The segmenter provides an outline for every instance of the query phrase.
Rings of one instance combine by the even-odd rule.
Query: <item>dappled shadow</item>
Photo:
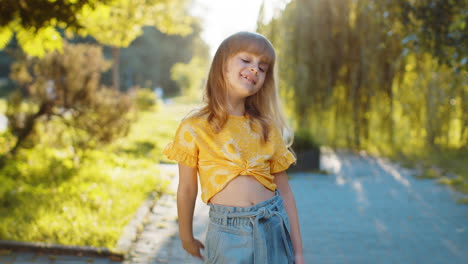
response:
[[[294,174],[290,183],[295,194],[302,227],[304,243],[308,247],[305,251],[306,257],[318,263],[379,263],[383,259],[390,263],[446,263],[464,263],[468,249],[466,241],[468,226],[466,220],[468,213],[463,205],[456,204],[452,196],[452,191],[445,186],[436,185],[434,181],[423,181],[413,178],[410,171],[403,169],[383,158],[370,156],[365,153],[355,153],[331,150],[322,155],[322,168],[334,173],[326,176],[306,173]],[[427,249],[431,249],[431,254],[427,254]]]
[[[408,172],[385,160],[363,154],[330,151],[322,156],[322,167],[333,174],[322,174],[302,172],[290,173],[290,184],[296,199],[304,247],[305,262],[326,263],[381,263],[383,258],[389,263],[463,263],[468,247],[466,240],[467,224],[465,220],[468,215],[464,207],[453,202],[450,198],[450,190],[443,186],[439,186],[429,181],[419,181],[411,177]],[[183,251],[177,232],[177,222],[173,219],[168,221],[158,229],[153,221],[146,224],[152,227],[153,233],[141,234],[145,241],[133,256],[134,260],[142,260],[138,263],[202,263]],[[196,209],[194,220],[195,236],[204,242],[208,213]],[[156,214],[166,215],[165,211],[161,209]],[[176,211],[176,203],[168,206]],[[428,249],[432,254],[426,254]]]

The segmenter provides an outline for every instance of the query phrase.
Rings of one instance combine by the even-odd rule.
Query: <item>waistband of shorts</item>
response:
[[[242,207],[228,206],[220,205],[209,203],[208,204],[210,208],[210,217],[216,218],[231,217],[252,216],[256,215],[260,208],[268,207],[272,207],[279,204],[283,202],[283,201],[280,195],[280,191],[276,188],[274,197],[256,204],[249,207]]]

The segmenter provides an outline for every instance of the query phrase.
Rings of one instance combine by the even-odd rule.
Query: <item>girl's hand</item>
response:
[[[191,255],[200,259],[203,260],[203,257],[200,252],[200,249],[204,249],[205,248],[203,244],[198,240],[194,238],[190,239],[192,240],[184,241],[182,241],[182,245],[184,249],[185,250]]]
[[[304,258],[303,255],[296,255],[295,257],[294,264],[305,264]]]

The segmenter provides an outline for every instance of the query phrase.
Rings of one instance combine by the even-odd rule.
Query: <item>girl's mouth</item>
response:
[[[248,81],[254,85],[256,84],[256,81],[249,76],[250,75],[245,75],[241,73],[240,75],[241,77],[246,79]]]

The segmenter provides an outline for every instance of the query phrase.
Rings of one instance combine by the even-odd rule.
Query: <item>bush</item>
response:
[[[156,110],[160,103],[160,98],[158,98],[155,92],[148,88],[142,88],[136,87],[131,90],[136,90],[136,93],[135,104],[138,110],[143,111],[149,111]]]
[[[294,139],[294,141],[292,147],[293,150],[298,153],[302,153],[305,152],[309,150],[316,150],[320,147],[318,143],[310,133],[308,130],[304,129],[300,129],[295,132]]]
[[[12,64],[11,77],[16,83],[18,88],[16,92],[10,96],[6,113],[8,120],[9,129],[16,138],[16,144],[9,152],[14,155],[19,148],[32,147],[39,139],[31,139],[36,133],[36,125],[45,124],[53,120],[60,122],[73,134],[70,141],[75,149],[86,149],[101,144],[106,144],[119,137],[126,135],[133,120],[129,114],[132,106],[132,102],[128,95],[99,85],[100,75],[109,68],[110,64],[103,57],[101,47],[83,44],[65,44],[63,53],[55,52],[48,54],[43,59],[31,58],[24,58]]]

